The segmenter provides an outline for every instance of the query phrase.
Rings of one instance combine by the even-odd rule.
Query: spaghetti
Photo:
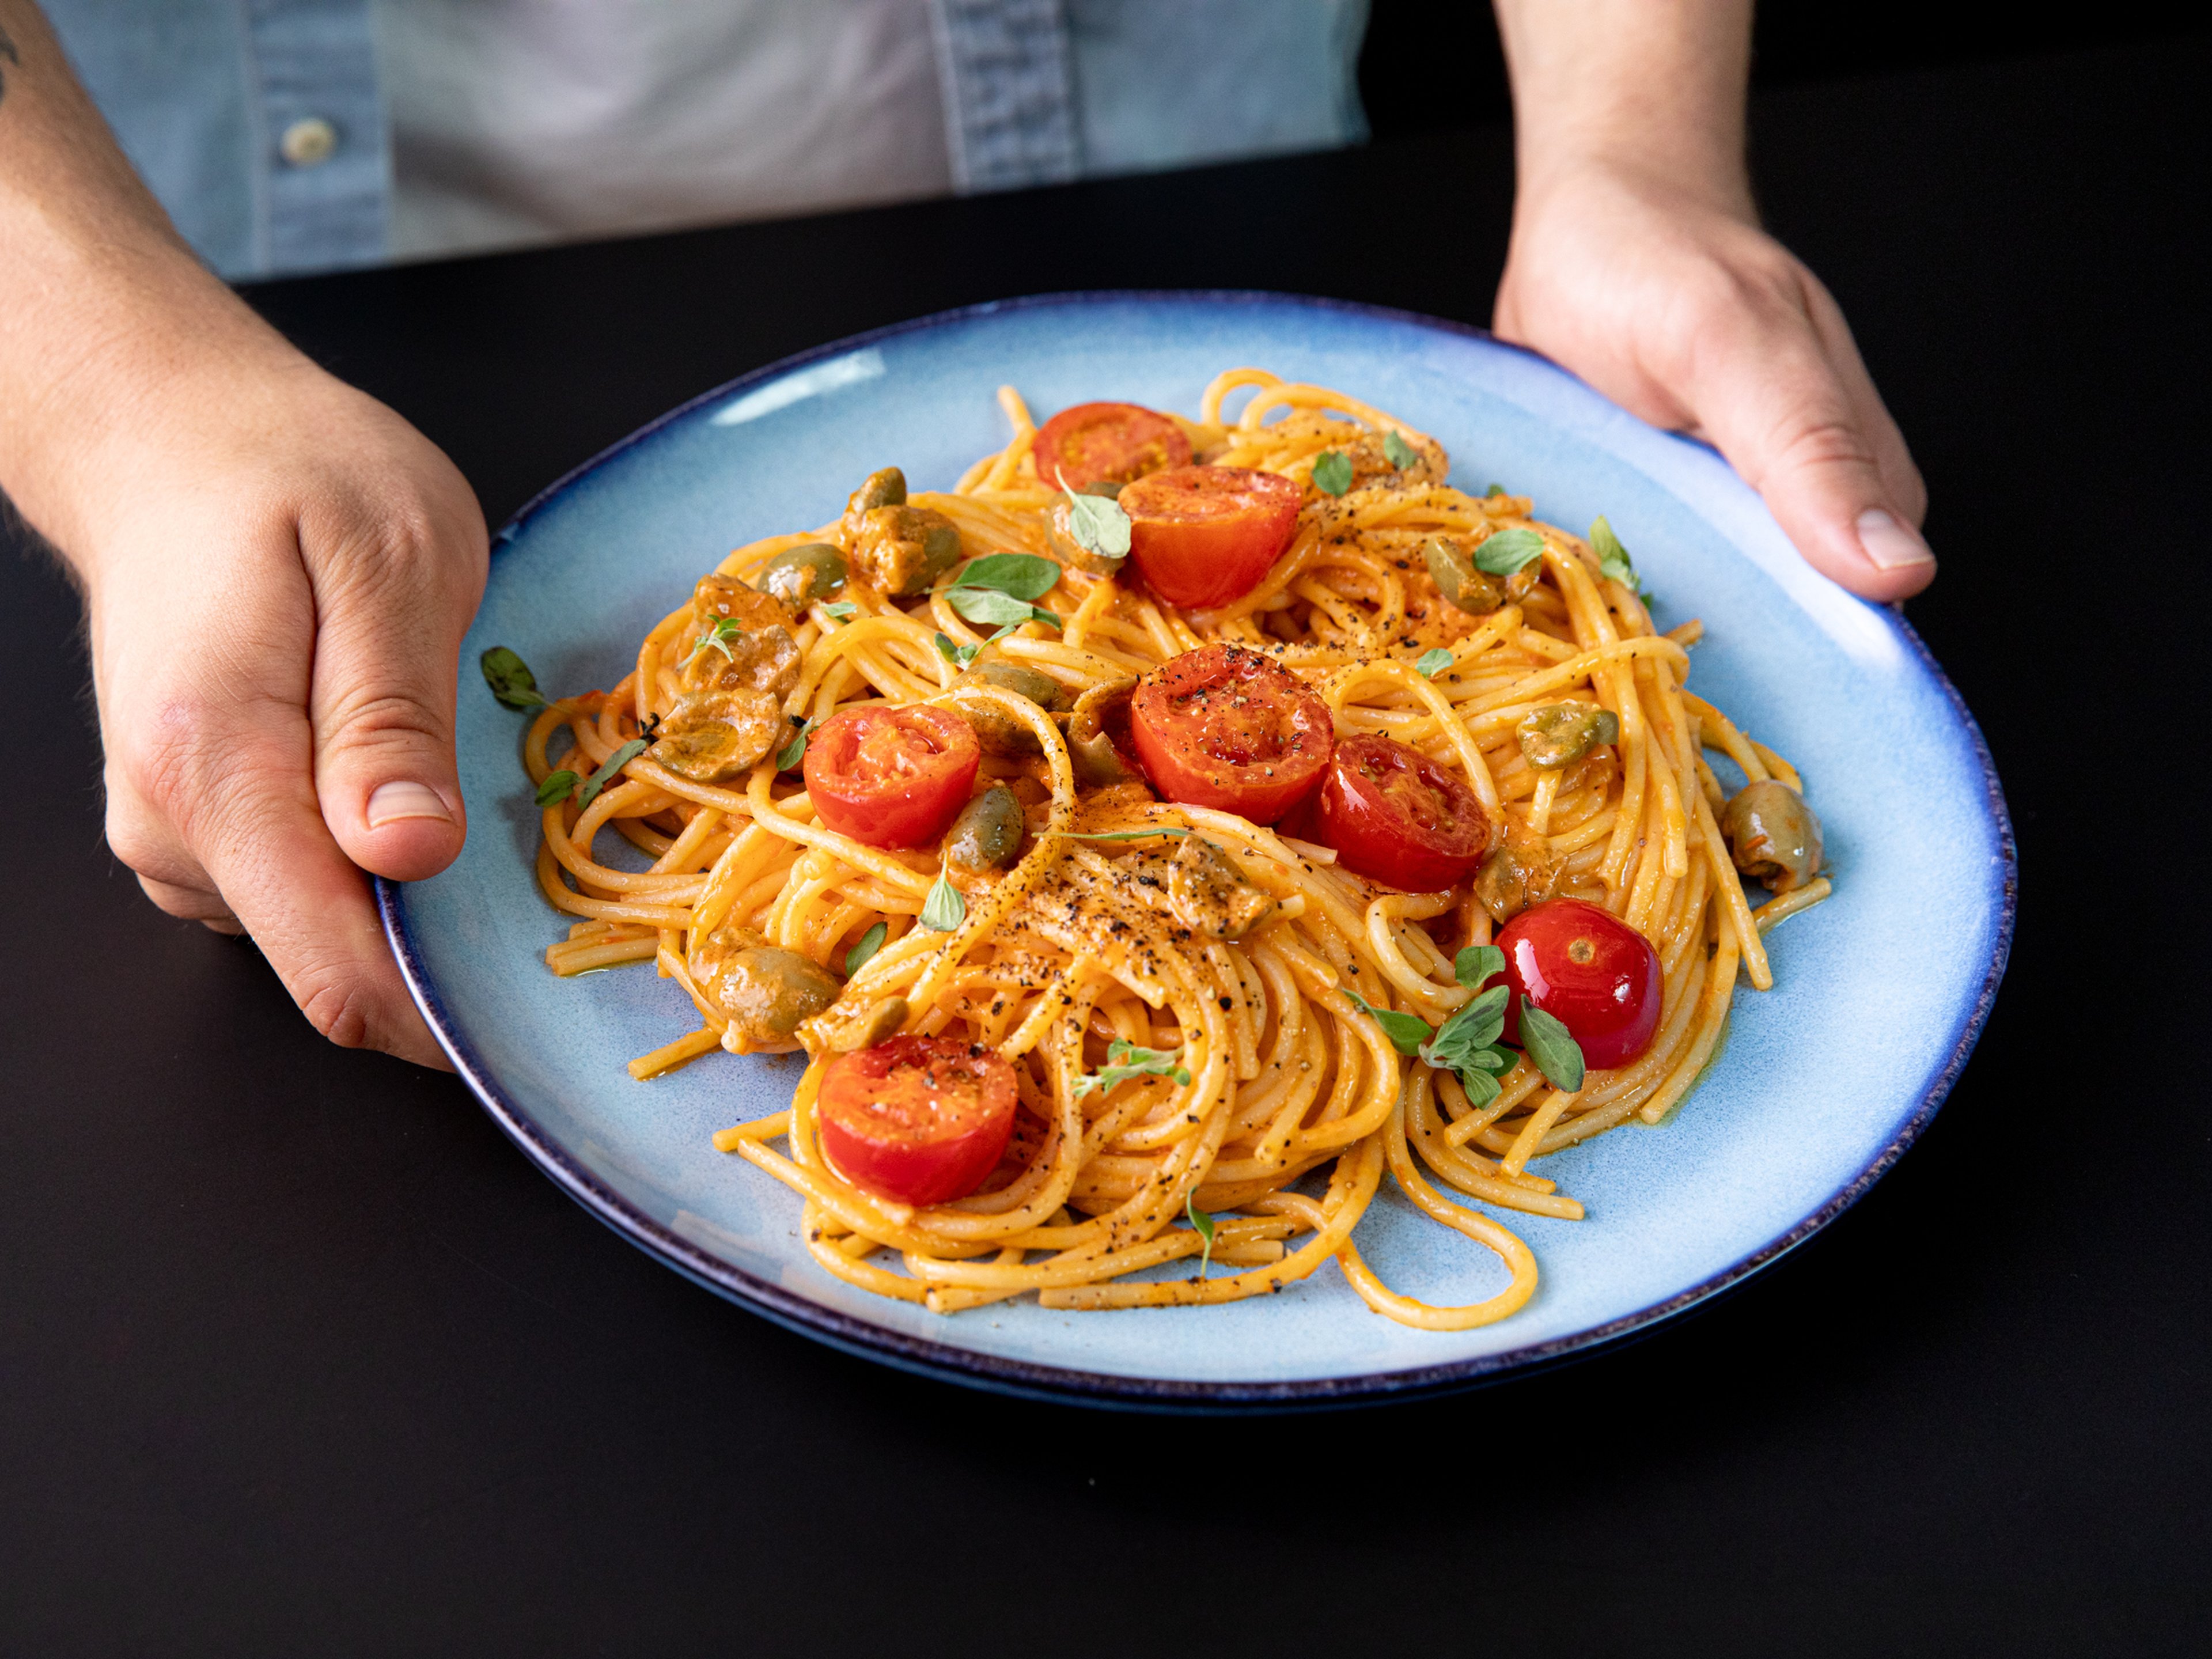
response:
[[[1006,870],[954,871],[940,849],[872,847],[829,827],[782,753],[719,783],[664,765],[642,743],[683,703],[702,613],[686,604],[652,630],[620,684],[549,704],[523,745],[532,781],[620,763],[603,788],[546,806],[536,872],[547,900],[577,921],[546,961],[561,975],[649,960],[692,998],[701,1029],[629,1064],[641,1080],[721,1049],[806,1048],[811,1060],[787,1109],[714,1137],[798,1193],[811,1256],[839,1279],[948,1313],[1028,1293],[1063,1310],[1218,1303],[1284,1290],[1333,1258],[1372,1310],[1426,1330],[1464,1329],[1507,1317],[1531,1297],[1539,1268],[1521,1238],[1440,1187],[1504,1211],[1579,1219],[1583,1206],[1535,1170],[1543,1158],[1631,1120],[1657,1125],[1715,1055],[1739,973],[1769,988],[1764,926],[1827,895],[1826,880],[1797,884],[1760,915],[1750,908],[1720,820],[1729,804],[1706,753],[1719,750],[1751,781],[1802,787],[1795,770],[1683,687],[1697,623],[1658,632],[1629,573],[1498,489],[1481,497],[1449,487],[1436,441],[1347,395],[1237,368],[1207,387],[1196,420],[1170,416],[1197,462],[1275,473],[1300,492],[1291,543],[1249,592],[1206,610],[1178,607],[1068,539],[1068,495],[1037,471],[1036,424],[1012,388],[999,393],[1014,435],[946,491],[912,498],[957,528],[962,558],[1024,554],[1064,566],[1032,619],[989,638],[950,598],[956,571],[902,600],[864,582],[799,594],[789,617],[796,676],[776,705],[798,732],[847,708],[929,705],[1012,732],[973,786],[1004,785],[1021,804],[1020,852]],[[963,662],[1007,663],[1045,677],[1070,700],[1220,641],[1261,652],[1319,695],[1341,739],[1381,733],[1462,780],[1484,810],[1493,854],[1481,880],[1407,892],[1351,872],[1322,848],[1224,811],[1080,781],[1062,718]],[[1454,977],[1454,950],[1489,943],[1495,922],[1538,896],[1597,903],[1650,942],[1664,982],[1656,1032],[1638,1057],[1563,1090],[1522,1056],[1479,1103],[1457,1076],[1402,1053],[1372,1010],[1442,1025],[1478,994]],[[825,1069],[842,1053],[896,1031],[963,1038],[1012,1062],[1019,1102],[1008,1149],[980,1191],[918,1208],[854,1185],[823,1152],[817,1108]],[[1435,1307],[1390,1291],[1364,1262],[1352,1237],[1386,1171],[1419,1211],[1496,1254],[1508,1283],[1470,1305]],[[835,1000],[779,1036],[715,993],[714,962],[736,938],[804,957]],[[1239,936],[1194,934],[1158,897],[1168,854],[1198,836],[1265,894],[1265,919]],[[1434,537],[1479,542],[1512,530],[1540,538],[1540,556],[1483,612],[1446,602],[1419,551]],[[1604,711],[1611,737],[1569,766],[1534,766],[1518,735],[1530,715],[1566,702]],[[740,547],[717,574],[754,580],[794,549],[850,546],[849,521]],[[1173,1053],[1178,1065],[1101,1078],[1110,1052]],[[961,894],[957,926],[923,925],[940,884]],[[608,831],[642,854],[619,868],[595,851]]]

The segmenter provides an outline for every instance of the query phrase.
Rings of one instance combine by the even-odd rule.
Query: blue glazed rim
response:
[[[1905,1121],[1856,1175],[1810,1215],[1723,1269],[1656,1304],[1569,1336],[1477,1358],[1366,1375],[1274,1382],[1194,1381],[1148,1378],[1036,1364],[907,1335],[823,1306],[711,1255],[641,1212],[585,1168],[494,1077],[438,993],[410,932],[397,883],[376,878],[377,907],[404,981],[437,1040],[495,1121],[556,1184],[620,1237],[688,1279],[787,1328],[848,1353],[935,1378],[1014,1395],[1112,1409],[1173,1412],[1318,1410],[1456,1392],[1616,1346],[1738,1285],[1822,1230],[1865,1194],[1897,1162],[1931,1121],[1966,1063],[1986,1022],[2006,968],[2015,921],[2018,880],[2016,846],[2002,786],[1984,736],[1955,687],[1897,606],[1877,612],[1941,690],[1980,768],[1986,809],[1998,843],[1991,884],[1998,914],[1992,950],[1981,985],[1954,1034],[1948,1057]],[[524,505],[492,538],[492,556],[503,555],[529,519],[589,473],[691,413],[809,366],[890,338],[1015,310],[1134,301],[1286,306],[1375,318],[1474,338],[1559,366],[1477,326],[1372,304],[1259,290],[1083,290],[1000,301],[930,314],[814,347],[732,380],[674,408],[556,480]],[[1711,447],[1669,434],[1695,449]]]

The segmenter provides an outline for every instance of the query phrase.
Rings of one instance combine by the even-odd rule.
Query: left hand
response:
[[[1839,307],[1810,270],[1756,225],[1747,198],[1689,188],[1620,162],[1592,161],[1524,179],[1493,319],[1498,335],[1541,351],[1643,419],[1707,439],[1765,498],[1776,520],[1809,562],[1856,594],[1885,602],[1918,592],[1934,579],[1935,559],[1919,532],[1928,497],[1917,468],[1863,363]]]

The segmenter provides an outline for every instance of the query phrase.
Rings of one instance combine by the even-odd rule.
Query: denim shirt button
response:
[[[284,161],[294,167],[306,168],[318,166],[329,159],[337,148],[338,134],[331,123],[319,117],[307,117],[292,122],[283,131],[278,141],[278,151]]]

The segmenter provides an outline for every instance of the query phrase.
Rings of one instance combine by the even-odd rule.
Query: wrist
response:
[[[1751,0],[1497,0],[1497,10],[1513,87],[1518,196],[1541,200],[1594,176],[1626,184],[1643,196],[1706,208],[1750,222],[1755,218],[1746,167],[1744,110],[1749,65]]]
[[[221,444],[217,431],[251,406],[256,388],[319,371],[179,247],[171,258],[160,250],[50,250],[36,273],[38,298],[0,337],[0,483],[21,514],[90,584],[109,524],[161,477],[188,470]]]

